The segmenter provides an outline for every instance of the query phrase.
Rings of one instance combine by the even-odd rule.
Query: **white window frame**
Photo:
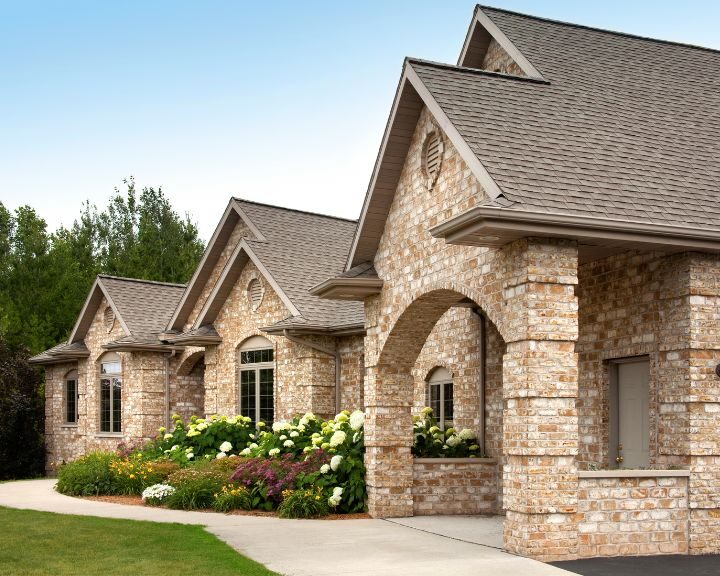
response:
[[[430,406],[432,397],[432,387],[439,386],[439,414],[433,413],[440,429],[445,430],[448,422],[452,425],[453,419],[447,419],[445,415],[445,385],[450,384],[453,388],[453,416],[454,414],[454,404],[455,394],[453,378],[450,372],[442,366],[434,368],[427,379],[426,395],[427,399],[427,405]]]
[[[107,353],[99,360],[99,400],[98,404],[99,414],[99,424],[98,429],[101,435],[122,435],[122,409],[124,405],[123,392],[122,360],[118,354],[112,353]],[[102,407],[103,409],[102,386],[102,380],[109,380],[110,388],[109,421],[109,430],[103,430]],[[120,391],[120,416],[118,426],[119,430],[114,430],[116,421],[114,416],[115,410],[114,385],[117,381],[119,385]],[[119,369],[115,372],[103,372],[103,366],[106,364],[119,364]]]
[[[238,413],[243,415],[242,376],[243,372],[255,372],[255,402],[254,415],[249,415],[255,423],[262,421],[267,424],[271,424],[275,417],[275,377],[276,373],[275,358],[275,351],[274,347],[270,341],[260,336],[249,338],[238,350]],[[271,369],[273,374],[272,387],[273,418],[270,422],[261,419],[260,370]],[[248,363],[242,363],[242,353],[264,351],[269,349],[272,353],[273,360],[268,362]]]

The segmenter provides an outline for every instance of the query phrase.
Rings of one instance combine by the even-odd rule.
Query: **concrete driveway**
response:
[[[559,576],[573,574],[560,568],[503,552],[493,546],[497,544],[498,520],[468,517],[442,517],[406,519],[391,521],[366,519],[329,521],[317,520],[286,520],[270,517],[237,516],[198,512],[188,512],[91,501],[63,496],[53,490],[55,481],[43,479],[0,484],[0,506],[81,515],[201,525],[241,553],[286,576],[335,576],[340,573],[351,576],[395,576],[409,574],[416,576],[436,576],[441,573],[456,576],[475,576],[482,574],[505,576]]]

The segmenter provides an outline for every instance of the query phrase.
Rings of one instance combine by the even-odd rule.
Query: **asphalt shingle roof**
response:
[[[265,241],[245,240],[308,324],[325,327],[364,324],[363,304],[359,302],[324,300],[309,294],[308,289],[329,278],[342,273],[357,224],[355,220],[348,220],[235,199],[265,238]]]
[[[702,48],[629,36],[482,7],[481,8],[549,83],[531,82],[454,66],[410,60],[413,69],[507,197],[519,209],[710,229],[720,224],[720,52]]]

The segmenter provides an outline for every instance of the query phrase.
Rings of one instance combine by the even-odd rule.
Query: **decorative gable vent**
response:
[[[104,311],[103,315],[103,319],[104,325],[108,333],[111,331],[114,325],[115,321],[115,314],[113,310],[110,306],[107,306]]]
[[[432,131],[427,135],[423,146],[422,165],[422,170],[427,182],[428,188],[432,188],[437,180],[442,164],[443,142],[441,137],[438,132]]]
[[[254,278],[248,283],[247,290],[247,296],[253,311],[257,310],[262,302],[264,291],[262,284],[258,278]]]

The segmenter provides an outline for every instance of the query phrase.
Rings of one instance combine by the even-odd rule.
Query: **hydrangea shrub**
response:
[[[430,407],[424,407],[419,415],[413,417],[413,427],[414,441],[412,453],[415,457],[432,458],[442,457],[455,458],[462,458],[466,457],[475,458],[482,456],[479,445],[473,431],[469,429],[463,429],[458,432],[455,428],[449,428],[445,430],[440,429]]]

